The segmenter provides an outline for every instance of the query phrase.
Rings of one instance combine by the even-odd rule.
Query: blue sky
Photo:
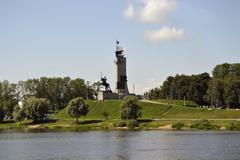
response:
[[[114,89],[116,77],[114,59],[115,40],[118,39],[122,46],[126,47],[127,66],[129,89],[131,92],[135,83],[136,92],[140,93],[153,87],[158,86],[170,75],[181,74],[196,74],[204,72],[210,73],[215,65],[226,62],[231,63],[235,63],[240,62],[240,20],[240,1],[238,0],[165,0],[123,0],[119,1],[109,0],[100,1],[92,0],[85,1],[73,0],[0,0],[0,80],[8,80],[15,82],[32,78],[37,78],[42,76],[57,77],[69,76],[73,78],[79,77],[93,82],[99,79],[101,71],[106,76]]]

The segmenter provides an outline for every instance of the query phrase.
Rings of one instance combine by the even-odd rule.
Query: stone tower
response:
[[[127,83],[126,60],[126,56],[125,58],[123,53],[124,51],[121,47],[117,46],[119,45],[119,41],[116,41],[116,50],[115,52],[116,56],[116,60],[114,61],[116,65],[117,73],[116,91],[116,93],[118,93],[120,97],[124,97],[124,96],[129,94]]]

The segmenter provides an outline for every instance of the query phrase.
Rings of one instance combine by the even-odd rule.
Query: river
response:
[[[30,133],[4,132],[0,133],[0,160],[105,160],[109,159],[114,160],[231,160],[240,160],[240,132],[214,131],[134,131],[90,131],[88,132],[46,132]]]

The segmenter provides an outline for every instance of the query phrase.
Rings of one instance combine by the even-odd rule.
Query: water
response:
[[[54,132],[32,133],[0,133],[0,160],[81,160],[105,160],[109,159],[118,160],[187,160],[240,160],[240,132],[219,132],[215,131],[207,132],[198,131],[192,132],[160,131],[94,131],[92,132]]]

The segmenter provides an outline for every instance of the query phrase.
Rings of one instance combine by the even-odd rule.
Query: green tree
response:
[[[18,97],[17,95],[16,88],[17,90],[17,85],[15,84],[9,83],[9,82],[5,80],[6,81],[0,82],[0,105],[2,106],[5,113],[5,116],[10,117],[12,117],[12,114],[14,107],[17,103],[18,102],[17,97]]]
[[[137,97],[133,96],[125,96],[123,99],[123,103],[121,105],[121,119],[135,119],[135,120],[140,117],[141,117],[141,108],[138,104],[138,100]]]
[[[0,122],[2,122],[5,116],[5,113],[3,107],[2,108],[0,104]]]
[[[47,99],[43,98],[42,98],[31,97],[24,101],[23,106],[24,111],[25,109],[26,116],[28,119],[32,119],[34,123],[35,122],[40,122],[47,119],[47,114],[49,111],[50,107],[50,103]]]
[[[213,71],[213,77],[211,81],[209,82],[208,87],[207,94],[204,98],[208,100],[208,102],[215,106],[219,106],[226,107],[234,108],[239,107],[240,103],[240,65],[239,63],[233,64],[224,63],[216,66]]]
[[[23,121],[26,117],[26,113],[24,109],[25,108],[20,108],[17,104],[14,109],[13,115],[15,120],[20,122],[21,125],[21,121]]]
[[[207,104],[207,103],[204,98],[207,92],[208,87],[208,83],[211,79],[208,73],[201,73],[203,74],[187,76],[185,75],[176,75],[175,77],[169,76],[166,81],[164,81],[162,86],[160,88],[156,88],[149,91],[149,95],[150,99],[160,99],[158,98],[167,99],[177,99],[181,100],[185,99],[193,101],[199,105],[203,105]]]
[[[85,102],[85,101],[82,97],[78,97],[73,99],[68,103],[67,108],[67,113],[72,117],[76,118],[76,123],[78,123],[78,118],[82,116],[85,116],[89,111],[88,106]]]
[[[231,108],[235,108],[239,107],[239,100],[237,94],[235,92],[231,92],[229,96],[227,97],[226,102],[227,106]]]
[[[50,78],[46,77],[42,77],[38,79],[30,79],[24,82],[23,82],[21,86],[23,91],[22,93],[25,93],[25,96],[34,96],[40,98],[46,98],[48,99],[50,103],[53,111],[60,110],[67,106],[68,102],[72,99],[78,97],[84,97],[89,99],[93,99],[93,94],[94,92],[92,87],[86,82],[82,79],[78,78],[74,79],[70,79],[69,77],[59,78],[61,77],[56,77]]]
[[[93,91],[94,98],[97,99],[98,91],[99,91],[101,86],[101,82],[99,81],[95,82],[91,85],[91,87]]]
[[[227,106],[231,108],[235,108],[240,107],[240,101],[239,103],[240,99],[239,100],[240,96],[240,80],[239,80],[235,78],[229,78],[225,80],[225,101]]]

